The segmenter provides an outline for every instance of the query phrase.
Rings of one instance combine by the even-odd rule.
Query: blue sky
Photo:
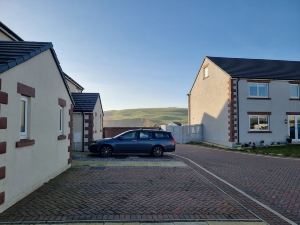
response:
[[[187,95],[202,61],[205,55],[216,56],[300,60],[300,0],[172,0],[50,0],[0,0],[0,20],[8,26],[24,39],[30,41],[53,41],[54,47],[64,71],[84,86],[86,92],[100,92],[104,110],[128,108],[153,107],[187,107]]]

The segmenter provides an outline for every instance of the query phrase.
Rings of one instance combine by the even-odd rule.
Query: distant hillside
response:
[[[117,110],[105,111],[104,122],[104,127],[150,127],[159,125],[163,124],[167,124],[171,122],[179,122],[184,124],[187,123],[187,118],[188,110],[185,108],[179,108],[171,107],[169,108],[151,108],[131,109]]]

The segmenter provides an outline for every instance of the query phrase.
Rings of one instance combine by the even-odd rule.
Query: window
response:
[[[290,98],[297,99],[299,98],[299,84],[290,84]]]
[[[154,135],[155,138],[158,139],[163,139],[170,138],[169,134],[165,132],[155,132]]]
[[[249,97],[260,98],[267,98],[269,94],[268,87],[269,86],[268,83],[249,83],[248,85],[249,93]]]
[[[209,75],[208,71],[208,67],[205,67],[204,70],[204,78],[207,78]]]
[[[21,96],[20,107],[20,139],[27,139],[28,137],[28,98],[24,96]]]
[[[140,139],[150,139],[151,137],[151,132],[147,131],[140,131],[139,136]]]
[[[269,115],[249,115],[249,130],[252,131],[269,131]]]
[[[120,138],[123,140],[129,140],[136,139],[136,135],[137,136],[135,131],[131,132],[128,132],[121,135]]]
[[[64,115],[63,111],[63,107],[59,107],[59,133],[61,133],[62,135],[63,131],[63,126],[64,118],[63,120]]]

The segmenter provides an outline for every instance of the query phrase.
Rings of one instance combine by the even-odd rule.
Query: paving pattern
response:
[[[184,163],[169,156],[159,159],[148,157],[114,158],[104,159],[87,156],[81,156],[75,155],[72,168],[44,185],[36,191],[10,208],[0,215],[0,222],[29,222],[50,221],[144,221],[205,221],[209,220],[226,221],[260,221],[255,215],[242,206],[232,198],[217,188],[195,171]],[[161,165],[164,161],[167,166]]]
[[[199,146],[183,145],[177,145],[176,154],[186,157],[192,160],[240,189],[283,215],[298,224],[300,224],[300,160],[292,159],[285,159],[273,157],[255,156],[257,155],[235,153],[230,151],[216,150],[209,148]],[[208,177],[210,179],[214,178]]]

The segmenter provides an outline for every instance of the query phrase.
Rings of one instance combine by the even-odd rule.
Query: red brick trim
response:
[[[68,146],[68,152],[71,152],[71,146]]]
[[[35,97],[35,88],[31,87],[21,83],[17,83],[17,93],[18,93],[25,96],[30,97]]]
[[[57,140],[62,140],[66,139],[66,135],[59,135],[57,138]]]
[[[6,174],[6,167],[4,166],[2,167],[0,167],[0,180],[5,178]]]
[[[271,98],[269,97],[247,97],[247,99],[252,100],[271,100]]]
[[[89,136],[90,135],[86,134],[85,133],[84,138],[88,138]]]
[[[300,84],[300,80],[295,80],[293,81],[289,81],[290,84]]]
[[[7,129],[7,117],[0,117],[0,129]]]
[[[0,205],[2,205],[5,201],[5,192],[1,192],[0,195]]]
[[[6,142],[0,142],[0,154],[2,154],[6,153]]]
[[[0,104],[7,104],[8,102],[8,94],[5,92],[0,91]]]
[[[229,98],[228,105],[228,134],[229,138],[228,140],[229,142],[233,142],[236,140],[237,126],[236,121],[237,123],[237,110],[236,106],[237,100],[236,101],[237,95],[237,87],[236,80],[232,79],[231,78],[228,82],[228,100]]]
[[[248,131],[248,133],[272,133],[272,131]]]
[[[89,127],[86,127],[83,129],[88,130],[89,130]]]
[[[253,79],[255,80],[249,79],[248,78],[247,82],[260,83],[269,83],[272,81],[270,80],[257,80]]]
[[[286,112],[286,115],[300,115],[300,112]]]
[[[16,142],[16,148],[24,147],[33,145],[35,144],[35,140],[29,139],[21,139],[20,141]]]
[[[66,100],[62,99],[63,98],[58,98],[58,105],[62,106],[60,107],[65,107],[66,105]]]
[[[248,115],[271,115],[271,112],[247,112]]]

